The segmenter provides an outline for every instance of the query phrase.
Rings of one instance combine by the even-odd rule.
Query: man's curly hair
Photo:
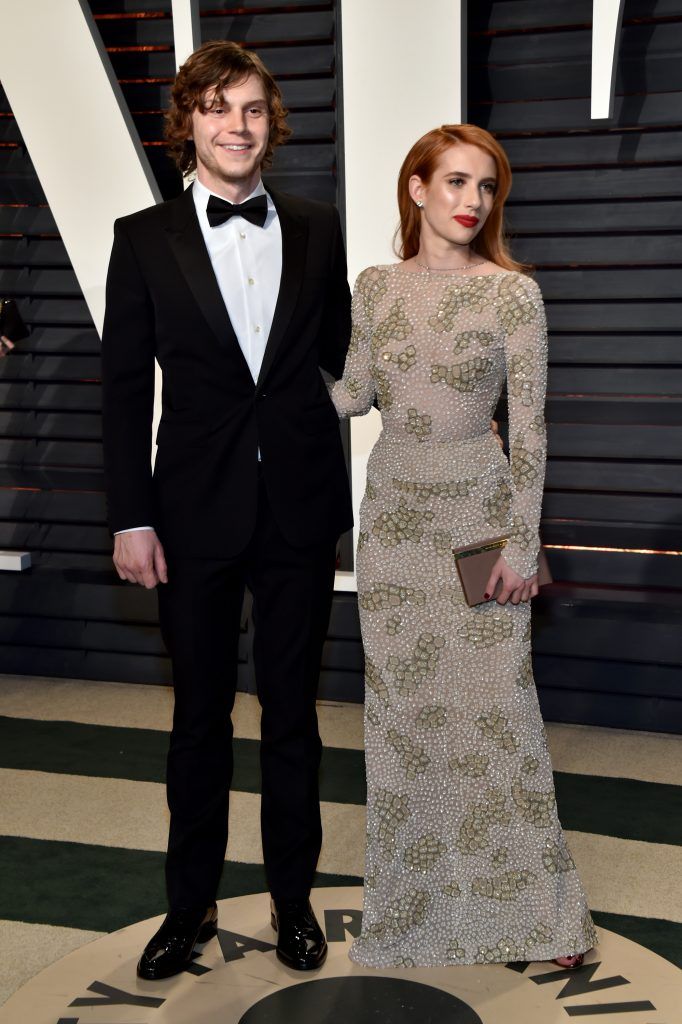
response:
[[[230,85],[239,84],[252,75],[257,75],[262,81],[267,99],[269,116],[269,138],[262,166],[267,169],[271,165],[274,149],[288,138],[291,132],[286,120],[287,112],[283,105],[281,93],[274,79],[258,56],[231,41],[215,40],[203,44],[188,58],[178,71],[171,93],[171,105],[165,116],[165,135],[169,154],[184,176],[196,168],[196,153],[192,137],[192,113],[197,108],[204,109],[208,100],[209,107],[221,98],[223,90]]]

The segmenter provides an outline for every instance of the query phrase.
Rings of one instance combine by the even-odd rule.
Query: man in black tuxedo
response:
[[[338,536],[352,525],[350,498],[337,418],[319,368],[340,377],[350,336],[350,299],[339,219],[334,207],[264,189],[260,172],[288,132],[278,87],[258,58],[230,42],[211,42],[198,49],[179,71],[167,120],[167,139],[181,171],[197,170],[195,184],[180,197],[117,221],[108,278],[103,347],[104,447],[110,526],[115,536],[114,563],[121,578],[159,589],[160,625],[173,663],[175,710],[166,774],[171,819],[166,871],[170,913],[138,962],[138,976],[153,980],[178,973],[190,959],[195,944],[216,934],[215,896],[225,856],[232,761],[230,715],[235,697],[240,616],[245,584],[253,594],[255,672],[261,705],[262,839],[279,958],[302,971],[321,965],[327,947],[308,900],[321,842],[318,772],[321,751],[315,705],[321,651],[330,611]],[[154,473],[150,467],[155,357],[163,370],[162,413]]]

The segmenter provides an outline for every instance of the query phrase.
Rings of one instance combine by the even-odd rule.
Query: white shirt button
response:
[[[261,327],[260,325],[256,325],[254,328],[254,329],[256,333],[260,333],[261,331]]]
[[[249,277],[248,279],[248,283],[251,287],[252,286],[255,284],[255,280],[251,277]]]
[[[246,233],[242,231],[238,233],[241,239],[245,239],[246,237]]]

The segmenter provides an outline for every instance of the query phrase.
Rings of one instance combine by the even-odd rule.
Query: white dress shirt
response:
[[[258,377],[272,323],[280,285],[282,266],[282,242],[280,222],[273,201],[266,191],[261,181],[247,199],[266,194],[268,206],[267,216],[263,229],[239,217],[232,217],[218,227],[210,227],[206,211],[207,203],[212,193],[196,179],[192,187],[193,197],[202,233],[224,302],[240,346],[255,382]]]
[[[238,216],[234,216],[217,227],[210,227],[206,209],[211,193],[197,178],[192,185],[192,194],[202,235],[207,248],[219,288],[240,347],[255,383],[259,375],[273,319],[280,286],[282,267],[282,239],[279,218],[273,202],[260,180],[254,191],[244,200],[266,194],[268,207],[265,225],[261,228]],[[117,532],[121,533],[154,529],[148,526],[140,526]]]

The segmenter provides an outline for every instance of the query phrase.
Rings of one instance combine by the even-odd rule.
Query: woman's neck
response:
[[[478,257],[471,249],[469,245],[460,245],[442,240],[438,242],[426,241],[422,238],[418,252],[415,257],[415,261],[432,269],[453,269],[466,266],[477,261]]]

